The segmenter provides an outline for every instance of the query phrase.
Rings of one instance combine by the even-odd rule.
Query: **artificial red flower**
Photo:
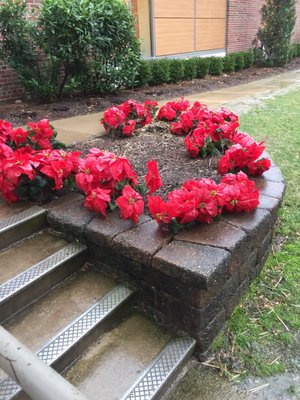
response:
[[[47,149],[52,147],[51,143],[51,139],[54,135],[54,133],[55,133],[47,119],[43,119],[36,123],[31,122],[27,124],[30,129],[33,133],[29,133],[31,141],[42,149]]]
[[[122,195],[115,200],[117,204],[120,209],[121,214],[121,218],[124,220],[131,219],[135,223],[137,223],[140,215],[143,213],[144,207],[144,202],[142,196],[134,190],[132,188],[130,185],[126,185],[122,191]]]
[[[13,154],[13,150],[7,145],[3,143],[0,143],[0,161],[6,159],[6,158],[11,156]]]
[[[111,200],[110,195],[110,190],[106,190],[99,188],[94,188],[86,198],[85,201],[84,205],[89,209],[92,211],[99,212],[104,216],[106,217],[106,211],[108,204]]]
[[[132,135],[136,127],[136,121],[134,120],[127,120],[125,124],[122,129],[122,132],[125,137],[128,137]]]
[[[13,129],[12,125],[8,122],[4,120],[0,120],[0,143],[5,143],[7,139],[8,140],[9,140],[11,132],[13,131]]]
[[[167,205],[159,195],[154,197],[149,195],[148,198],[148,207],[151,214],[158,224],[162,224],[163,223],[168,224],[172,221],[168,214],[167,209]]]
[[[255,176],[260,176],[271,167],[271,161],[268,159],[263,159],[265,158],[258,160],[249,164],[248,167],[249,174]]]
[[[109,170],[113,179],[117,182],[129,180],[130,181],[135,185],[138,183],[137,178],[137,176],[130,163],[126,158],[122,157],[116,157],[110,161]]]
[[[14,130],[10,133],[10,140],[16,144],[18,146],[22,144],[26,143],[27,137],[28,139],[29,132],[24,130],[22,128],[18,128]]]
[[[106,130],[114,129],[117,130],[117,129],[120,125],[124,123],[126,116],[123,111],[116,107],[112,107],[110,108],[104,112],[101,122],[104,126]]]
[[[147,162],[147,167],[148,171],[146,177],[145,176],[146,185],[149,190],[149,194],[153,193],[160,188],[163,184],[159,173],[157,164],[155,160],[151,160]]]

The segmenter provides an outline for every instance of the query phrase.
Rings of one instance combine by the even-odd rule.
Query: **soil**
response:
[[[102,111],[114,104],[119,104],[131,98],[140,101],[145,101],[146,99],[159,100],[177,98],[197,93],[205,92],[243,84],[270,76],[300,68],[300,58],[299,57],[290,61],[285,67],[269,68],[258,68],[254,67],[236,72],[219,76],[209,76],[204,79],[195,79],[191,81],[183,81],[177,84],[163,84],[165,85],[138,88],[130,90],[121,90],[115,93],[102,96],[98,95],[90,96],[78,96],[74,95],[63,99],[55,103],[48,104],[44,104],[34,101],[26,101],[18,100],[14,102],[0,103],[0,119],[4,119],[9,121],[15,126],[23,125],[30,121],[35,121],[44,118],[51,120],[61,119],[78,115],[84,115]]]
[[[217,183],[221,178],[217,170],[219,157],[215,156],[204,158],[199,158],[191,159],[183,143],[184,137],[173,135],[169,132],[169,124],[162,122],[156,122],[134,132],[134,136],[127,138],[114,137],[109,134],[70,146],[68,150],[76,151],[80,150],[83,154],[87,154],[92,147],[103,149],[125,157],[129,160],[139,177],[144,177],[147,172],[146,164],[148,160],[156,160],[163,183],[163,187],[156,193],[165,198],[167,193],[178,188],[188,179],[199,179],[204,177],[214,179]]]

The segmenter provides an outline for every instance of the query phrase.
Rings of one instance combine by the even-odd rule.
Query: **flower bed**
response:
[[[281,174],[264,153],[264,144],[255,142],[251,137],[238,131],[238,117],[225,110],[214,113],[198,102],[191,106],[183,100],[169,105],[159,111],[158,118],[164,120],[164,132],[148,133],[145,127],[122,138],[125,119],[106,125],[113,137],[100,139],[102,150],[95,148],[80,151],[66,151],[54,148],[55,133],[45,120],[35,127],[35,134],[30,128],[20,143],[15,142],[16,132],[9,124],[2,122],[0,190],[8,200],[14,201],[21,197],[19,190],[25,183],[31,188],[36,179],[46,180],[48,189],[53,190],[76,183],[82,194],[72,194],[49,205],[48,221],[52,227],[87,242],[92,259],[97,266],[136,283],[140,290],[140,306],[160,319],[163,323],[188,332],[197,339],[199,352],[203,355],[253,278],[258,274],[269,252],[278,209],[284,192],[284,184]],[[134,144],[140,142],[142,147],[149,138],[169,149],[170,142],[176,151],[161,155],[160,160],[173,156],[178,171],[184,171],[187,165],[189,172],[182,181],[178,178],[171,186],[164,178],[170,166],[158,165],[152,158],[135,172],[135,160],[115,155],[115,147],[135,154]],[[138,106],[132,101],[120,107],[130,116],[138,119],[150,113],[147,105]],[[212,160],[212,176],[197,176],[202,165],[210,165]],[[49,133],[47,144],[39,143],[34,136],[42,137],[43,128]],[[144,155],[152,151],[150,146],[142,151]],[[158,125],[148,125],[151,132]],[[250,180],[246,173],[257,177]],[[107,149],[106,143],[115,145]],[[108,111],[109,118],[116,118]],[[168,126],[172,133],[165,133]],[[155,135],[161,135],[161,143]],[[163,146],[156,153],[162,152]],[[139,111],[131,111],[136,107]],[[30,197],[27,190],[25,196]]]

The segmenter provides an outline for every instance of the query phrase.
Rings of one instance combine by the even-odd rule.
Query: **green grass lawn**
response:
[[[269,375],[286,370],[300,370],[300,90],[293,90],[287,94],[266,102],[264,107],[256,109],[240,117],[241,130],[247,132],[258,140],[266,140],[266,149],[285,177],[287,186],[284,202],[279,215],[279,223],[274,241],[273,251],[268,260],[261,274],[251,285],[250,291],[241,304],[235,310],[226,327],[225,333],[218,337],[213,346],[215,360],[223,373],[227,374],[233,378],[244,374]]]

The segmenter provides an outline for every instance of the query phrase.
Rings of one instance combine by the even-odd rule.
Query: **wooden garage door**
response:
[[[226,0],[153,0],[153,12],[156,55],[158,56],[207,50],[221,49],[225,47],[226,4]]]
[[[218,49],[223,49],[225,46],[226,13],[226,0],[196,0],[196,51],[200,51]]]

